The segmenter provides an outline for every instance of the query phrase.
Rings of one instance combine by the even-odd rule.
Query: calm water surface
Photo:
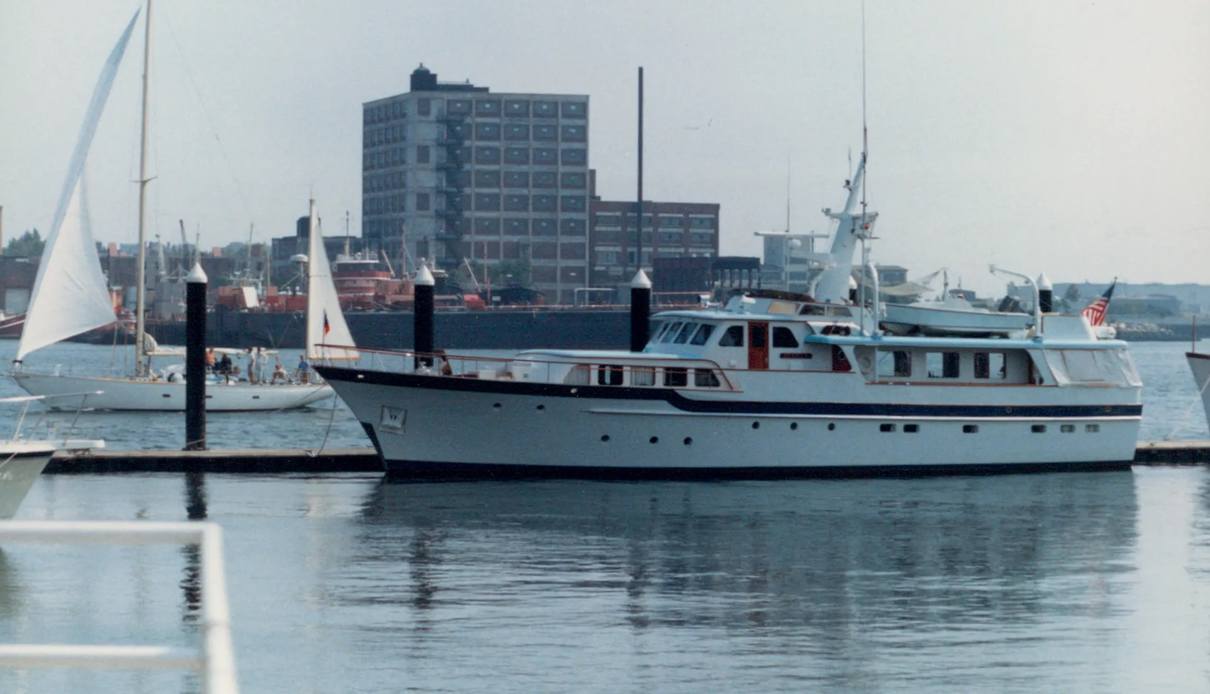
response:
[[[42,477],[21,509],[22,519],[215,519],[224,529],[239,673],[245,692],[531,691],[815,691],[819,690],[1210,691],[1210,472],[1191,468],[1137,468],[1129,472],[908,479],[701,483],[614,483],[571,481],[396,484],[370,476],[268,477],[150,475]],[[197,643],[197,555],[179,548],[63,548],[16,545],[0,549],[0,642],[153,643],[188,646]],[[1177,344],[1134,346],[1147,387],[1145,438],[1204,437],[1206,424]],[[175,674],[24,672],[0,672],[0,692],[197,692],[196,679]],[[309,435],[330,417],[348,429],[346,445],[362,445],[359,429],[342,408],[246,417],[210,417],[212,443],[220,430],[223,445],[253,445],[248,436],[286,441]],[[89,415],[88,426],[110,427],[131,443],[179,436],[180,416]]]

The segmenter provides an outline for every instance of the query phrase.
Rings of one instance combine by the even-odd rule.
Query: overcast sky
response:
[[[246,239],[253,222],[257,241],[289,233],[314,191],[329,235],[343,233],[345,210],[360,230],[361,102],[407,91],[409,72],[422,61],[444,80],[468,80],[496,91],[590,94],[590,165],[598,171],[598,191],[608,199],[634,199],[636,66],[646,66],[646,198],[721,203],[723,254],[760,254],[754,231],[785,227],[787,161],[792,168],[791,225],[795,231],[829,230],[818,209],[843,205],[842,183],[861,146],[861,7],[859,2],[570,2],[465,2],[177,0],[155,5],[152,80],[152,195],[149,211],[154,231],[175,242],[178,218],[208,246]],[[917,277],[945,265],[977,290],[996,289],[985,268],[991,262],[1056,280],[1210,281],[1210,1],[1042,0],[1024,2],[867,0],[870,209],[880,210],[875,260],[908,266]],[[6,237],[35,226],[46,231],[88,98],[106,55],[137,5],[127,0],[0,0],[0,193]],[[94,233],[101,240],[135,240],[142,24],[130,45],[93,147],[88,178]]]

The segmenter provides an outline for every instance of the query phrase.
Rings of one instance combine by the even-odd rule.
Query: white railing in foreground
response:
[[[63,667],[98,669],[183,669],[201,672],[206,694],[237,694],[238,688],[230,630],[230,620],[222,548],[222,529],[213,522],[98,522],[0,521],[0,547],[17,542],[69,544],[142,545],[157,544],[196,545],[200,547],[202,601],[202,643],[199,650],[151,646],[27,645],[0,645],[0,668],[30,668]]]

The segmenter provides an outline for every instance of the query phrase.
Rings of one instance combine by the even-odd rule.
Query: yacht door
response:
[[[768,331],[768,322],[753,321],[748,323],[748,368],[754,370],[768,370],[769,362]]]

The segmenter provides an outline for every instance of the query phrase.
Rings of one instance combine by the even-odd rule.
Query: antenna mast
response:
[[[862,137],[863,141],[862,154],[863,163],[868,159],[867,97],[866,56],[866,33],[865,4],[863,0],[861,8],[861,35],[862,57],[862,100],[861,104],[862,116]],[[867,206],[865,177],[863,175],[862,186],[862,194],[861,203],[863,228],[865,221],[865,215]]]

